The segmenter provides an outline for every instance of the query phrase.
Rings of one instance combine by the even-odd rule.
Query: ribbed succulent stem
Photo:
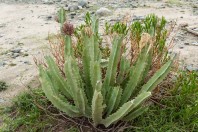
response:
[[[123,43],[127,34],[128,30],[127,26],[122,24],[117,23],[116,34],[113,40],[109,57],[104,59],[102,53],[101,46],[99,42],[100,38],[98,31],[99,21],[96,17],[90,18],[88,14],[86,19],[87,25],[81,27],[80,37],[78,37],[80,45],[82,46],[81,56],[76,57],[76,45],[72,45],[72,40],[71,33],[73,34],[73,30],[70,32],[66,27],[73,27],[70,25],[65,25],[64,30],[66,34],[62,34],[65,42],[64,49],[65,52],[63,57],[64,59],[64,71],[61,71],[56,62],[52,57],[46,57],[46,63],[45,67],[39,66],[40,79],[43,90],[46,96],[52,103],[55,107],[62,111],[67,115],[71,117],[85,117],[90,118],[95,126],[102,124],[107,127],[121,120],[124,121],[130,121],[140,115],[148,109],[147,105],[144,105],[145,102],[151,95],[152,90],[166,77],[170,70],[173,62],[173,59],[168,60],[146,83],[144,81],[151,68],[153,57],[153,45],[148,42],[142,44],[139,55],[135,64],[131,64],[131,62],[126,56],[122,50]],[[155,33],[156,20],[154,17],[147,20],[146,28],[153,36]],[[62,25],[65,21],[65,13],[64,9],[60,9],[58,16],[59,21]],[[133,31],[138,33],[136,35],[140,41],[143,29],[137,30]],[[137,22],[132,28],[141,27]],[[148,26],[153,25],[153,28]]]

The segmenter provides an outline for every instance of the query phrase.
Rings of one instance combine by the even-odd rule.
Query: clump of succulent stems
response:
[[[165,44],[168,36],[168,31],[166,28],[166,21],[163,17],[159,18],[152,14],[148,16],[142,21],[137,21],[129,25],[119,22],[112,25],[108,23],[105,24],[105,35],[101,36],[98,30],[99,28],[99,19],[95,16],[91,16],[88,12],[86,15],[84,24],[74,28],[74,26],[66,20],[64,9],[60,9],[58,13],[58,22],[60,22],[61,32],[57,37],[58,41],[50,41],[51,48],[53,57],[49,56],[45,57],[46,60],[45,65],[39,65],[40,79],[44,93],[53,105],[70,117],[84,117],[90,119],[92,123],[95,127],[102,125],[108,127],[119,122],[127,122],[132,120],[146,111],[149,106],[146,102],[152,95],[153,90],[165,79],[170,72],[174,58],[167,54],[168,49]],[[105,42],[105,37],[109,37],[108,41]],[[53,44],[59,42],[55,45]],[[103,44],[108,43],[108,45]]]

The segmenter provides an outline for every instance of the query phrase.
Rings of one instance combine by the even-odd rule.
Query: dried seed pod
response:
[[[71,24],[67,22],[66,21],[63,25],[63,26],[62,30],[64,34],[71,36],[74,32],[74,28],[73,24]]]

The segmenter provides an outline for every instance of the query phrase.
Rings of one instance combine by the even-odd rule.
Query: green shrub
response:
[[[98,32],[99,20],[95,17],[86,16],[86,24],[81,26],[79,36],[78,44],[80,44],[82,50],[80,56],[77,57],[75,53],[75,47],[73,46],[71,34],[75,33],[68,22],[62,23],[62,34],[65,40],[64,51],[64,66],[61,68],[57,65],[56,60],[49,56],[45,57],[46,59],[47,66],[39,66],[40,76],[43,91],[52,104],[67,115],[71,117],[85,117],[91,119],[95,126],[102,124],[107,127],[119,121],[130,121],[140,115],[148,109],[148,106],[145,102],[151,95],[152,90],[164,79],[169,72],[172,64],[172,59],[168,59],[157,71],[151,71],[156,73],[147,79],[148,73],[152,70],[151,66],[154,55],[153,51],[156,41],[153,41],[149,38],[143,42],[136,60],[133,64],[126,56],[126,50],[123,50],[123,41],[127,36],[126,29],[128,28],[118,24],[114,27],[116,32],[113,37],[112,46],[109,57],[103,58],[103,53],[100,47],[101,37]],[[152,19],[149,21],[153,21],[156,19]],[[124,49],[128,49],[125,46]]]

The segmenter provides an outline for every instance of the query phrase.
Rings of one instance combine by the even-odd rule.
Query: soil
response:
[[[12,98],[29,87],[39,87],[38,74],[38,70],[33,60],[33,56],[42,57],[44,52],[48,49],[48,42],[47,38],[49,34],[56,34],[59,29],[59,24],[54,21],[54,17],[60,5],[64,6],[75,3],[75,0],[48,3],[37,0],[21,1],[7,0],[0,3],[0,11],[1,9],[0,18],[0,81],[4,81],[10,86],[6,91],[0,92],[0,100],[3,100],[8,103]],[[110,0],[108,4],[104,1],[90,0],[89,4],[89,8],[84,8],[77,11],[71,12],[68,13],[68,20],[76,25],[82,22],[84,15],[87,11],[93,12],[95,11],[104,5],[112,11],[112,15],[100,18],[101,22],[108,21],[112,21],[117,20],[127,15],[128,15],[131,20],[135,17],[141,17],[151,13],[155,13],[159,16],[164,16],[169,21],[177,21],[176,30],[172,33],[176,35],[174,41],[175,45],[172,52],[180,53],[180,62],[182,66],[192,67],[190,68],[198,70],[198,36],[197,36],[179,28],[179,24],[189,24],[187,25],[198,29],[198,6],[197,0],[185,2],[184,0],[179,3],[178,2],[172,3],[169,1],[156,1],[152,0],[138,1],[140,2],[134,1],[134,5],[128,0],[123,0],[115,2]],[[73,18],[72,13],[77,13]]]

